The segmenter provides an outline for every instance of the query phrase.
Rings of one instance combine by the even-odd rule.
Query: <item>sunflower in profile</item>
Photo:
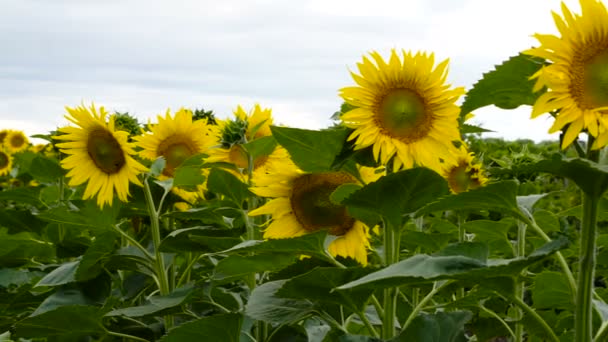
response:
[[[0,176],[3,176],[9,174],[12,169],[12,157],[9,153],[4,150],[3,150],[0,145]]]
[[[573,14],[562,2],[563,18],[553,12],[553,17],[559,32],[559,36],[544,34],[533,35],[542,45],[523,52],[530,55],[546,59],[553,63],[541,68],[532,78],[537,79],[534,91],[547,87],[548,91],[539,97],[533,107],[532,119],[546,112],[558,111],[549,133],[565,129],[562,145],[563,149],[567,148],[584,129],[592,136],[596,138],[591,148],[597,149],[605,146],[608,142],[608,13],[603,3],[596,0],[580,0],[582,15]]]
[[[417,165],[440,170],[440,160],[452,160],[452,152],[456,150],[452,142],[460,140],[458,125],[459,108],[455,103],[464,92],[463,88],[450,89],[446,83],[448,59],[434,67],[434,54],[418,53],[414,55],[410,52],[402,51],[401,59],[396,50],[392,50],[390,58],[387,63],[378,52],[371,52],[371,59],[365,56],[358,66],[360,75],[351,73],[357,85],[340,89],[340,95],[347,103],[355,108],[343,114],[340,119],[347,127],[355,129],[348,139],[355,140],[355,149],[361,149],[372,146],[374,158],[385,166],[394,155],[393,170],[408,168]]]
[[[367,226],[348,215],[346,207],[335,203],[330,200],[331,193],[342,184],[359,182],[348,173],[340,172],[314,173],[305,173],[288,159],[272,165],[269,173],[256,175],[254,181],[255,187],[251,188],[252,192],[260,196],[273,198],[264,205],[250,212],[249,215],[255,216],[268,214],[272,216],[272,221],[264,232],[264,239],[277,239],[295,237],[327,228],[328,233],[337,237],[329,246],[329,251],[332,255],[353,258],[363,265],[367,265],[367,249],[369,245],[369,230]]]
[[[246,177],[248,171],[249,161],[248,155],[243,145],[248,142],[259,139],[264,137],[271,136],[270,126],[273,122],[270,109],[263,109],[260,105],[256,104],[249,114],[239,105],[234,113],[234,119],[218,120],[218,129],[217,134],[221,144],[215,148],[209,150],[209,155],[208,162],[221,162],[230,163],[240,170],[238,176]],[[258,156],[253,162],[253,175],[260,174],[266,173],[269,165],[273,164],[274,161],[284,160],[290,158],[287,152],[282,146],[275,146],[269,153]]]
[[[488,181],[487,177],[484,174],[481,163],[475,162],[474,153],[472,152],[468,152],[463,145],[456,155],[456,159],[454,162],[445,164],[442,172],[443,177],[447,180],[450,190],[454,193],[459,193],[478,188],[485,185]]]
[[[132,144],[127,143],[128,133],[115,131],[114,120],[112,116],[106,121],[107,112],[101,106],[98,111],[93,104],[89,109],[83,106],[74,108],[66,107],[68,113],[65,117],[78,127],[69,126],[58,129],[59,134],[54,136],[53,139],[64,141],[56,145],[61,152],[68,155],[61,163],[62,167],[68,170],[69,186],[76,186],[88,182],[82,199],[87,199],[97,195],[97,203],[102,209],[105,204],[112,205],[115,190],[120,200],[126,202],[129,194],[129,181],[141,186],[141,183],[136,176],[140,173],[146,171],[146,168],[133,159],[134,150]]]
[[[149,130],[141,135],[133,137],[137,144],[142,149],[139,153],[142,158],[149,160],[155,160],[161,156],[165,158],[166,163],[161,176],[162,179],[171,178],[175,176],[175,169],[179,166],[187,159],[192,156],[206,152],[208,148],[216,143],[214,135],[212,131],[212,127],[208,125],[206,120],[192,120],[192,112],[182,108],[173,117],[168,109],[164,117],[160,115],[157,116],[158,123],[148,125]],[[202,197],[202,188],[197,192],[192,192],[177,188],[173,188],[174,193],[191,203],[195,202],[197,198]]]
[[[6,134],[4,140],[4,144],[5,148],[9,150],[10,153],[16,153],[27,149],[29,145],[29,141],[26,135],[22,131],[12,130]]]

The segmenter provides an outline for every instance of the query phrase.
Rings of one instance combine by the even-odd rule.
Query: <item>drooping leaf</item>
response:
[[[210,226],[193,227],[178,229],[171,232],[162,240],[160,247],[160,251],[173,253],[185,251],[208,251],[215,252],[227,249],[241,242],[239,236],[242,233],[236,229],[230,229],[218,228]]]
[[[31,338],[41,337],[46,338],[55,337],[70,338],[105,335],[105,329],[102,324],[101,319],[103,314],[99,308],[93,306],[73,305],[67,306],[61,306],[53,310],[45,312],[39,315],[29,317],[15,324],[15,333],[16,337]]]
[[[543,92],[533,93],[532,91],[535,81],[529,78],[543,66],[543,60],[527,55],[520,54],[517,56],[513,57],[499,65],[494,70],[484,74],[483,78],[476,83],[467,93],[465,100],[461,107],[461,115],[462,117],[476,109],[490,105],[494,105],[500,108],[507,109],[513,109],[523,105],[532,105]]]
[[[430,342],[465,342],[469,340],[465,335],[465,325],[472,317],[472,313],[467,311],[454,311],[450,312],[439,312],[432,314],[422,314],[416,317],[408,327],[396,338],[390,341],[394,342],[405,341]]]
[[[284,285],[287,280],[279,280],[265,283],[254,289],[248,302],[245,309],[245,313],[252,318],[274,324],[283,324],[296,322],[311,314],[314,310],[314,304],[307,300],[281,298],[276,292]]]
[[[253,195],[249,190],[246,184],[242,182],[235,176],[229,172],[218,168],[211,169],[207,183],[208,189],[213,192],[224,195],[229,199],[233,201],[236,205],[240,207],[245,199]]]
[[[366,303],[374,289],[359,289],[333,292],[333,290],[340,285],[359,278],[364,275],[369,273],[370,269],[360,268],[347,268],[343,269],[332,267],[318,267],[307,273],[291,278],[281,287],[277,293],[279,297],[334,303],[343,305],[355,311],[359,311],[363,310]]]
[[[248,256],[235,255],[231,255],[219,261],[213,272],[212,279],[216,281],[223,281],[237,278],[254,273],[263,272],[270,272],[282,269],[295,262],[296,258],[296,255],[292,253],[273,253],[271,254],[247,255]]]
[[[74,282],[76,281],[75,276],[77,269],[81,261],[77,260],[75,261],[67,262],[58,267],[49,273],[38,282],[35,286],[56,286]]]
[[[357,287],[370,288],[368,287],[380,288],[394,286],[400,286],[408,284],[419,284],[444,279],[455,279],[468,282],[475,282],[483,286],[485,279],[517,275],[526,267],[547,257],[567,245],[568,241],[564,239],[558,239],[548,243],[525,258],[507,259],[489,259],[484,263],[476,259],[462,256],[432,256],[419,254],[399,262],[339,287],[337,289],[352,289]]]
[[[189,322],[183,324],[170,330],[166,335],[161,338],[160,342],[180,342],[203,341],[239,341],[239,337],[243,318],[241,314],[235,313],[230,313],[226,314],[205,317]]]
[[[425,206],[416,213],[416,216],[422,216],[436,211],[457,210],[493,210],[512,215],[516,217],[521,217],[522,213],[519,211],[516,199],[517,189],[517,182],[508,180],[489,184],[483,187],[460,193],[447,196]]]
[[[113,310],[107,313],[105,316],[116,316],[139,317],[155,314],[161,311],[169,309],[180,305],[190,296],[193,291],[193,287],[190,285],[176,289],[168,295],[164,296],[160,296],[158,295],[148,298],[147,302],[142,305]]]
[[[413,168],[388,175],[379,179],[378,181],[368,184],[348,197],[343,202],[347,207],[369,212],[386,217],[392,227],[399,228],[401,227],[402,216],[414,212],[423,206],[435,200],[448,192],[448,187],[445,179],[430,169],[422,168]]]
[[[348,132],[345,128],[335,128],[319,131],[292,128],[275,126],[271,126],[272,133],[277,142],[287,150],[295,164],[303,170],[307,172],[323,172],[330,171],[333,163],[336,157],[340,152],[343,144],[346,139]]]

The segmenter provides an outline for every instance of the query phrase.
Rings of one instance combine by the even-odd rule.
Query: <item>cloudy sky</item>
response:
[[[377,50],[386,56],[391,48],[434,51],[438,60],[450,58],[449,81],[454,85],[468,88],[495,64],[537,43],[529,36],[535,32],[555,33],[550,10],[559,10],[560,0],[309,0],[290,1],[214,0],[0,0],[0,128],[23,129],[29,134],[43,133],[65,124],[64,107],[94,102],[111,110],[126,111],[145,121],[166,110],[184,107],[212,109],[219,117],[226,117],[239,104],[249,107],[256,103],[272,108],[277,123],[304,128],[322,128],[330,123],[329,118],[339,107],[338,89],[352,84],[349,74],[364,53]],[[547,116],[529,121],[530,106],[508,111],[489,107],[476,111],[475,123],[497,132],[489,135],[508,138],[558,139],[545,133],[552,122]],[[577,1],[565,1],[575,12],[579,12]]]

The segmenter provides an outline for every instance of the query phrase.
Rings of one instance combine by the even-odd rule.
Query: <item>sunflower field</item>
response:
[[[220,120],[212,111],[181,109],[158,115],[143,125],[127,113],[112,113],[94,103],[66,108],[65,125],[50,134],[33,136],[49,143],[36,146],[17,128],[0,127],[0,341],[237,341],[241,342],[300,341],[411,341],[415,342],[514,341],[608,341],[608,153],[608,12],[600,0],[580,0],[580,14],[564,6],[553,16],[559,35],[537,34],[538,46],[518,53],[490,70],[470,90],[448,84],[448,60],[436,61],[432,53],[393,49],[386,56],[374,51],[364,55],[352,72],[353,83],[338,90],[344,105],[332,117],[335,125],[318,131],[275,125],[270,107],[236,108],[231,116]],[[505,112],[523,105],[532,106],[532,117],[552,115],[551,133],[560,132],[560,142],[538,144],[479,138],[486,130],[469,123],[475,109],[491,105]]]

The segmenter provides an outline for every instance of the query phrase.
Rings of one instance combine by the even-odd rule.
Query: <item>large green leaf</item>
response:
[[[38,282],[35,286],[57,286],[62,285],[76,281],[75,275],[81,261],[77,260],[75,261],[67,262],[61,265],[49,273]]]
[[[543,60],[525,55],[521,54],[513,57],[499,65],[492,71],[484,74],[482,79],[477,82],[467,93],[465,100],[461,107],[461,117],[476,109],[490,105],[494,105],[500,108],[507,109],[513,109],[523,105],[532,105],[541,94],[541,92],[533,93],[532,90],[535,82],[529,78],[543,66]]]
[[[0,229],[0,267],[6,266],[10,267],[24,264],[28,262],[32,259],[36,259],[40,262],[51,259],[55,254],[55,249],[52,243],[40,240],[33,234],[25,232],[14,234],[7,234],[5,229]]]
[[[204,224],[208,225],[221,226],[226,226],[223,218],[221,215],[214,211],[214,208],[206,207],[202,208],[195,208],[185,211],[177,211],[168,213],[162,216],[165,217],[169,217],[178,219],[183,220],[196,220],[200,221]]]
[[[340,285],[359,278],[367,274],[372,270],[364,268],[352,268],[318,267],[307,273],[292,278],[288,280],[276,294],[281,297],[333,303],[348,307],[355,311],[362,311],[368,299],[372,293],[374,289],[357,289],[344,291],[334,292],[333,289]]]
[[[75,288],[60,288],[54,293],[45,299],[36,309],[31,315],[32,316],[43,314],[43,313],[57,309],[58,307],[72,305],[93,305],[95,304],[93,300],[80,290]]]
[[[571,291],[568,280],[562,273],[549,271],[544,271],[534,276],[534,284],[532,292],[532,299],[535,309],[556,309],[573,310],[574,307],[572,289]]]
[[[454,210],[476,210],[491,210],[510,214],[516,217],[521,217],[522,213],[519,211],[516,199],[517,189],[517,182],[508,180],[489,184],[485,186],[465,192],[444,197],[435,202],[428,204],[417,212],[415,216],[420,216],[439,211]]]
[[[296,255],[292,253],[273,253],[271,254],[264,254],[243,256],[239,255],[231,255],[219,261],[213,271],[212,279],[216,281],[225,281],[230,280],[254,273],[263,272],[273,272],[284,268],[295,262],[296,258]]]
[[[234,202],[237,206],[241,207],[244,200],[253,195],[249,190],[247,186],[231,173],[227,171],[217,168],[211,170],[207,183],[208,189],[213,192],[223,195]]]
[[[49,158],[41,154],[37,154],[32,160],[29,172],[37,181],[46,183],[50,183],[55,181],[59,178],[63,176],[65,172],[59,164],[56,159]]]
[[[39,198],[40,188],[26,187],[20,187],[18,188],[8,189],[0,192],[0,201],[13,201],[25,204],[29,204],[34,206],[38,206],[42,204]]]
[[[431,256],[422,254],[416,255],[339,287],[340,290],[360,287],[367,288],[379,288],[425,283],[443,279],[456,279],[471,283],[478,283],[483,287],[485,279],[518,275],[524,268],[549,256],[567,245],[568,241],[564,239],[551,241],[525,258],[507,259],[488,259],[486,263],[469,257],[455,255],[449,256]]]
[[[275,126],[271,126],[272,133],[278,143],[282,145],[289,153],[295,164],[303,170],[307,172],[322,172],[329,171],[336,157],[340,153],[343,144],[346,139],[348,132],[345,128],[335,128],[319,131],[301,129]]]
[[[432,314],[422,314],[416,317],[412,322],[393,342],[404,341],[429,342],[465,342],[469,340],[465,335],[465,325],[472,317],[471,312],[465,311],[455,311],[451,312],[439,312]]]
[[[239,341],[241,326],[243,318],[241,314],[232,313],[217,315],[205,317],[189,322],[183,324],[170,330],[166,335],[161,338],[160,342],[181,342],[204,341],[218,341],[235,342]]]
[[[150,315],[168,309],[181,305],[193,292],[193,287],[191,286],[186,286],[176,289],[168,295],[164,296],[153,296],[149,298],[146,303],[142,305],[113,310],[106,314],[105,316],[116,316],[139,317]]]
[[[19,287],[23,285],[28,284],[33,280],[44,274],[37,271],[29,271],[24,269],[2,268],[0,271],[0,288]]]
[[[244,145],[245,150],[249,153],[254,161],[258,158],[269,155],[272,153],[277,145],[277,143],[273,136],[267,136],[265,137],[261,137],[249,142]]]
[[[468,221],[461,225],[465,232],[475,234],[474,240],[477,241],[487,243],[490,247],[490,252],[497,252],[509,256],[513,256],[514,254],[513,247],[508,238],[508,234],[509,230],[513,224],[513,222],[503,221],[476,220],[472,221]]]
[[[184,161],[175,169],[175,171],[172,185],[175,187],[179,187],[191,191],[196,191],[198,185],[204,183],[205,179],[202,170],[203,162],[203,158],[207,155],[203,154],[199,154],[190,157]]]
[[[388,220],[392,227],[400,228],[403,215],[412,213],[428,203],[434,201],[439,197],[448,192],[448,187],[445,179],[430,169],[424,168],[414,168],[395,173],[381,178],[378,181],[371,183],[357,191],[341,202],[350,208],[370,212],[384,217]],[[357,212],[352,212],[355,216]]]
[[[72,305],[58,307],[54,310],[48,311],[38,315],[29,317],[19,322],[15,326],[15,337],[30,338],[38,337],[47,338],[53,337],[72,338],[92,336],[99,336],[105,334],[105,329],[102,324],[101,319],[103,314],[99,308],[91,306]]]
[[[266,283],[254,289],[246,306],[245,313],[253,319],[260,320],[274,324],[283,324],[296,322],[304,318],[314,312],[314,304],[307,300],[282,298],[276,293],[288,280],[279,280]]]
[[[184,228],[172,231],[162,240],[160,247],[160,251],[175,253],[186,251],[210,251],[215,252],[227,249],[241,242],[240,236],[241,232],[236,229],[232,229],[218,228],[210,226],[202,226],[196,227]]]
[[[93,242],[82,257],[78,266],[75,276],[76,280],[81,281],[88,280],[94,278],[102,272],[104,261],[111,256],[116,248],[115,243],[118,236],[114,231],[108,231],[95,237]]]

